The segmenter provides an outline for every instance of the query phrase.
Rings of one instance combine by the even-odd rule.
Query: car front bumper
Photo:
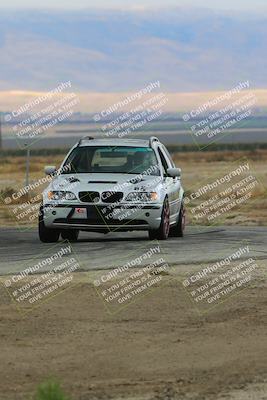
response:
[[[118,205],[107,204],[95,205],[87,205],[83,204],[47,204],[42,207],[42,217],[47,228],[62,229],[76,229],[88,231],[98,231],[106,232],[118,230],[118,231],[141,230],[158,229],[161,221],[162,204],[134,204],[122,203]]]

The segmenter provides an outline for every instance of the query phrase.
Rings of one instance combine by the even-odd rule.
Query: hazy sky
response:
[[[267,12],[267,0],[73,0],[48,0],[44,1],[36,0],[0,0],[0,8],[33,8],[37,9],[48,8],[73,9],[90,8],[102,7],[107,8],[129,8],[131,9],[147,7],[163,7],[165,8],[169,6],[188,6],[203,7],[221,10],[235,10],[244,11]]]
[[[148,82],[159,80],[165,92],[191,92],[216,91],[233,87],[239,82],[249,80],[253,89],[267,88],[267,60],[264,56],[267,52],[267,0],[108,0],[38,0],[0,0],[0,19],[0,44],[1,52],[0,75],[0,90],[44,91],[56,86],[60,82],[71,80],[77,92],[85,91],[98,93],[129,92],[141,87]],[[36,13],[17,11],[15,5],[23,7],[39,8]],[[151,7],[143,12],[127,12],[126,5],[130,8],[146,6]],[[44,12],[39,9],[54,5],[60,10]],[[106,11],[111,5],[119,7],[123,12],[116,11],[112,12]],[[235,11],[218,12],[219,7],[226,9],[232,5]],[[99,11],[89,11],[100,4],[104,8]],[[87,6],[88,11],[78,11],[81,6]],[[75,6],[77,13],[67,10]],[[6,11],[8,5],[13,7],[13,11]],[[191,3],[195,8],[185,9]],[[165,8],[155,9],[156,4]],[[179,9],[172,10],[176,6],[183,6]],[[244,17],[239,17],[241,12],[245,12]],[[202,4],[206,9],[199,9]],[[257,11],[252,18],[253,11]]]

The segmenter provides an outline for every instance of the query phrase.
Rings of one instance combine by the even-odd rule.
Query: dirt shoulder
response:
[[[76,400],[112,398],[157,399],[245,399],[265,399],[263,387],[267,363],[266,314],[266,284],[263,280],[255,281],[245,290],[203,315],[199,314],[182,286],[177,267],[170,276],[163,276],[163,283],[147,296],[139,297],[137,301],[118,313],[110,316],[90,281],[88,273],[76,273],[74,287],[55,297],[23,317],[18,312],[1,284],[0,327],[1,361],[0,366],[0,386],[1,400],[28,399],[37,385],[49,376],[59,378],[66,392]],[[250,393],[255,397],[245,397]]]

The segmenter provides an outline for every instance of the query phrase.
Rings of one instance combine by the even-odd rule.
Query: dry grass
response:
[[[212,152],[178,153],[174,154],[174,158],[176,165],[182,168],[183,174],[183,181],[185,189],[190,193],[201,186],[201,182],[211,182],[215,178],[222,175],[224,170],[226,172],[231,169],[231,165],[235,165],[238,160],[248,160],[253,173],[262,186],[254,190],[252,198],[241,206],[237,208],[235,208],[222,218],[216,221],[217,224],[237,225],[267,225],[267,199],[266,195],[267,169],[267,150],[257,150],[248,152],[236,151]],[[194,205],[198,204],[196,201]]]

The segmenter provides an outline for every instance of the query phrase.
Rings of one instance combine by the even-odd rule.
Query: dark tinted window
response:
[[[118,146],[114,147],[110,146],[89,146],[87,147],[76,147],[69,156],[64,165],[65,166],[69,165],[70,169],[65,173],[115,173],[142,174],[159,175],[158,165],[155,153],[151,148],[145,147],[132,147]]]

